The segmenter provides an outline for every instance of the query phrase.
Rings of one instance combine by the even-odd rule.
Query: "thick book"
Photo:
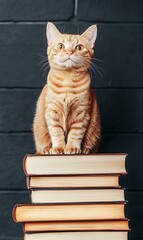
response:
[[[110,187],[110,188],[114,187],[115,188],[119,188],[119,175],[111,174],[112,175],[105,174],[99,175],[78,175],[50,176],[27,176],[26,178],[27,188],[30,189],[36,188],[40,189],[45,188],[85,188],[102,187],[106,188]]]
[[[39,232],[58,231],[100,231],[98,230],[107,231],[120,231],[118,230],[126,231],[124,230],[128,231],[129,229],[128,219],[124,219],[122,220],[118,219],[116,220],[101,220],[77,221],[65,221],[37,222],[27,222],[23,223],[23,231],[26,232]]]
[[[27,155],[24,159],[24,163],[23,165],[25,174],[28,175],[69,175],[69,174],[73,175],[86,174],[108,174],[119,173],[117,174],[123,173],[121,174],[126,173],[125,164],[125,159],[127,155],[128,154],[99,154],[81,155],[75,154],[77,155]]]
[[[31,196],[30,196],[32,204],[33,203],[75,203],[98,202],[112,202],[117,201],[117,202],[121,201],[121,202],[125,201],[124,192],[124,190],[122,189],[68,189],[64,190],[62,189],[60,190],[31,190]]]
[[[128,232],[126,231],[90,231],[84,232],[86,231],[81,231],[79,232],[54,232],[38,233],[34,233],[28,234],[27,232],[24,236],[24,240],[127,240],[128,238]]]
[[[68,221],[79,220],[83,220],[114,219],[124,219],[125,217],[124,208],[125,202],[121,203],[122,202],[117,202],[113,203],[109,202],[111,203],[97,203],[75,204],[33,204],[15,205],[15,206],[13,210],[13,219],[17,222],[21,222],[42,221]]]

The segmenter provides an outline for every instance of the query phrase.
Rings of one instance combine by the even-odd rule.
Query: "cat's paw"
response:
[[[42,149],[41,147],[41,149],[36,151],[36,155],[43,154],[49,154],[50,152],[50,147],[46,146],[46,147]]]
[[[52,147],[54,148],[50,148],[50,154],[63,154],[64,153],[64,149],[61,147]]]
[[[81,153],[81,149],[76,147],[74,147],[66,146],[64,150],[64,154],[80,154]]]
[[[49,154],[50,152],[50,147],[46,146],[48,147],[46,147],[42,150],[42,154]]]
[[[91,150],[88,148],[83,148],[82,151],[83,154],[89,154]]]

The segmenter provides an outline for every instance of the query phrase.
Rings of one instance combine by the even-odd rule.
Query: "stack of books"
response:
[[[17,222],[23,222],[24,240],[88,240],[128,240],[129,223],[127,218],[126,220],[124,211],[125,207],[124,189],[119,186],[119,176],[127,173],[125,167],[125,159],[128,154],[93,154],[91,155],[27,155],[24,159],[24,171],[26,175],[27,188],[30,189],[30,193],[31,203],[15,205],[13,212],[13,219]]]

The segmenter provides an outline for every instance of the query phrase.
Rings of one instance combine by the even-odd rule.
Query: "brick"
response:
[[[134,134],[129,133],[123,134],[124,133],[114,134],[109,134],[105,133],[107,134],[102,134],[102,138],[100,146],[100,152],[103,153],[126,153],[129,155],[126,159],[126,169],[129,175],[125,176],[121,176],[120,179],[120,185],[128,190],[143,190],[143,188],[142,181],[143,183],[142,169],[143,165],[142,160],[142,147],[143,135],[134,133]]]
[[[36,102],[40,93],[39,90],[21,90],[17,89],[19,90],[1,90],[0,99],[0,110],[1,124],[0,131],[5,132],[12,131],[31,131],[32,129],[32,124],[34,116],[34,114],[36,106]]]
[[[104,61],[105,62],[93,61],[93,63],[102,68],[101,73],[104,77],[101,77],[97,70],[91,71],[92,75],[92,86],[97,88],[108,87],[143,87],[143,73],[142,69],[143,55],[143,46],[142,42],[143,36],[143,24],[98,24],[98,35],[95,47],[95,57]],[[40,55],[46,56],[46,39],[45,32],[46,24],[0,24],[0,62],[1,68],[0,83],[0,87],[28,87],[32,88],[37,87],[42,87],[46,81],[48,70],[43,77],[43,71],[39,69],[44,65],[44,61],[41,65],[40,62],[44,59]],[[78,33],[78,27],[81,34],[90,24],[79,24],[79,27],[75,24],[58,24],[59,30],[69,33]]]
[[[129,231],[128,238],[130,240],[136,239],[141,240],[141,237],[143,233],[143,232],[140,222],[141,224],[141,217],[143,213],[142,201],[143,197],[143,192],[138,192],[134,191],[130,192],[126,191],[125,194],[125,196],[128,201],[125,208],[125,214],[130,220],[129,224],[131,231]]]
[[[103,78],[97,73],[92,75],[94,76],[92,84],[96,87],[119,87],[123,88],[132,87],[142,87],[143,81],[142,82],[143,76],[142,66],[143,58],[143,46],[142,42],[143,34],[143,24],[98,24],[98,34],[96,43],[95,48],[95,57],[103,60],[105,62],[94,61],[95,64],[103,68],[101,71]]]
[[[101,113],[101,123],[103,132],[109,133],[118,132],[142,132],[143,130],[143,120],[142,122],[143,116],[142,108],[143,96],[142,89],[98,89],[94,91],[98,101],[100,111]]]
[[[37,1],[31,0],[26,1],[22,0],[17,1],[15,0],[10,0],[12,1],[6,0],[1,0],[0,3],[0,21],[37,21],[58,20],[68,20],[69,18],[73,16],[73,9],[74,9],[72,0],[62,0],[58,1],[54,0],[35,0]]]
[[[0,196],[1,196],[0,200],[0,204],[2,208],[1,211],[1,216],[2,218],[0,232],[0,238],[1,240],[3,236],[3,240],[7,240],[7,238],[14,240],[18,240],[17,238],[23,237],[22,224],[17,223],[16,224],[12,218],[12,211],[15,204],[22,203],[29,203],[29,194],[27,190],[27,192],[21,191],[10,191],[0,191]]]
[[[1,65],[0,86],[3,87],[34,87],[34,86],[38,87],[44,83],[46,79],[46,76],[42,77],[43,73],[40,69],[42,65],[38,64],[44,59],[40,55],[46,55],[46,42],[45,31],[46,25],[44,24],[37,25],[31,24],[25,25],[21,24],[17,25],[13,24],[7,24],[5,25],[0,25],[0,29],[1,33],[0,38],[0,61]]]
[[[79,0],[78,3],[78,20],[90,21],[101,22],[138,22],[143,21],[143,16],[142,12],[143,8],[143,4],[142,0],[138,0],[138,2],[137,2],[133,0],[125,0],[127,1],[122,0],[118,1],[112,0],[108,1],[104,0]]]
[[[24,189],[26,188],[26,184],[25,177],[23,170],[23,160],[24,156],[28,153],[33,153],[35,152],[34,148],[34,144],[32,134],[24,133],[21,133],[17,134],[0,134],[0,145],[1,157],[0,162],[1,166],[0,183],[0,189]]]
[[[143,132],[143,120],[142,122],[143,114],[142,108],[143,96],[143,89],[96,89],[95,92],[98,101],[99,107],[101,114],[101,121],[103,132],[109,132],[107,133],[118,132]],[[36,103],[41,91],[42,90],[30,89],[21,90],[19,89],[15,90],[11,89],[12,90],[0,90],[0,132],[8,132],[31,131],[36,107]]]

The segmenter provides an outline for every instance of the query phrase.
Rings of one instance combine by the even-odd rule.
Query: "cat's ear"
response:
[[[53,40],[59,38],[61,34],[54,24],[50,22],[47,23],[46,33],[48,42],[50,42],[55,41]]]
[[[88,40],[91,46],[91,48],[93,48],[97,37],[97,26],[95,25],[93,25],[89,27],[81,36],[87,40]]]

